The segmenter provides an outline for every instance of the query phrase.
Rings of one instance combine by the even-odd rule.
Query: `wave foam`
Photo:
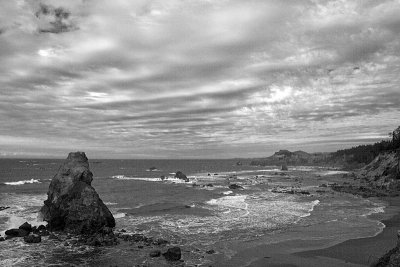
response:
[[[110,177],[114,179],[125,180],[137,180],[150,181],[154,181],[158,182],[162,181],[161,178],[154,178],[138,177],[131,177],[123,175],[113,175],[115,176]]]
[[[24,180],[13,182],[4,182],[5,185],[21,185],[26,184],[41,183],[39,180],[35,179],[30,179],[32,180]]]
[[[123,175],[115,175],[110,177],[114,179],[125,180],[137,180],[153,182],[164,182],[181,183],[185,184],[189,183],[196,182],[196,179],[191,179],[194,181],[188,182],[187,182],[184,180],[178,178],[172,177],[167,177],[163,180],[160,178],[141,177],[131,177]],[[189,178],[190,180],[190,177]]]
[[[116,219],[125,217],[127,215],[124,213],[115,213],[117,214],[113,214],[114,218]]]

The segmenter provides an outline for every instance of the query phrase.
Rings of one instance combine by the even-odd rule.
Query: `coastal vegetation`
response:
[[[397,151],[400,147],[400,126],[399,126],[391,132],[389,134],[390,139],[380,141],[373,144],[360,145],[330,153],[309,153],[302,151],[296,151],[292,152],[288,150],[280,150],[269,157],[256,159],[253,159],[250,164],[255,166],[280,165],[288,164],[289,165],[315,165],[339,167],[349,170],[361,168],[370,163],[379,155],[382,153]]]

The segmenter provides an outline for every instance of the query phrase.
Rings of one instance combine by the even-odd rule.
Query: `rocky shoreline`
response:
[[[46,225],[32,226],[28,221],[16,228],[5,230],[5,237],[0,237],[0,242],[21,237],[26,244],[40,243],[44,241],[51,241],[56,246],[68,247],[80,251],[86,251],[88,247],[110,247],[119,245],[134,246],[147,252],[148,258],[155,258],[163,256],[167,262],[184,262],[181,258],[181,248],[177,246],[171,246],[169,241],[161,238],[149,237],[139,233],[128,233],[125,229],[115,230],[115,219],[92,186],[93,175],[90,170],[88,160],[84,152],[75,152],[69,154],[66,160],[52,180],[49,187],[48,197],[41,210],[44,220],[49,223]],[[185,179],[185,175],[179,171],[179,179]],[[10,207],[1,207],[5,209]]]

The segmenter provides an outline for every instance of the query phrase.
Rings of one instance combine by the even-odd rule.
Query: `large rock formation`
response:
[[[88,160],[84,152],[75,152],[69,154],[66,160],[52,180],[49,187],[48,194],[48,199],[44,201],[44,205],[41,210],[44,220],[48,222],[48,225],[51,230],[64,230],[72,233],[81,234],[90,234],[98,231],[105,226],[108,227],[115,227],[115,220],[111,213],[102,201],[99,196],[91,185],[93,179],[93,175],[89,168]]]
[[[368,181],[371,184],[377,187],[383,187],[389,190],[400,190],[400,163],[399,165],[400,158],[398,152],[392,151],[388,152],[381,153],[370,163],[359,171],[357,172],[357,176]]]

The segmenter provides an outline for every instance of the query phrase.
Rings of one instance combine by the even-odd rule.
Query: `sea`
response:
[[[289,167],[289,171],[281,172],[279,166],[250,166],[246,160],[198,160],[89,160],[94,177],[92,185],[116,218],[116,229],[168,240],[170,244],[182,247],[182,259],[179,266],[212,266],[218,258],[219,266],[233,257],[240,249],[263,244],[277,243],[289,240],[320,240],[327,246],[350,239],[377,235],[385,226],[374,215],[384,212],[386,205],[383,201],[364,199],[346,194],[337,194],[320,185],[329,182],[329,176],[340,176],[345,173],[335,169],[310,166]],[[19,238],[0,242],[0,266],[171,266],[161,258],[149,259],[147,252],[131,244],[97,248],[89,247],[79,249],[47,240],[37,244],[26,244]],[[26,221],[34,225],[44,224],[39,213],[51,180],[63,162],[59,159],[0,159],[0,207],[9,207],[0,211],[0,235],[4,237],[5,230],[19,226]],[[191,181],[185,182],[173,177],[178,170],[184,172]],[[294,194],[280,193],[287,187],[311,194]],[[243,188],[229,189],[233,183]]]

